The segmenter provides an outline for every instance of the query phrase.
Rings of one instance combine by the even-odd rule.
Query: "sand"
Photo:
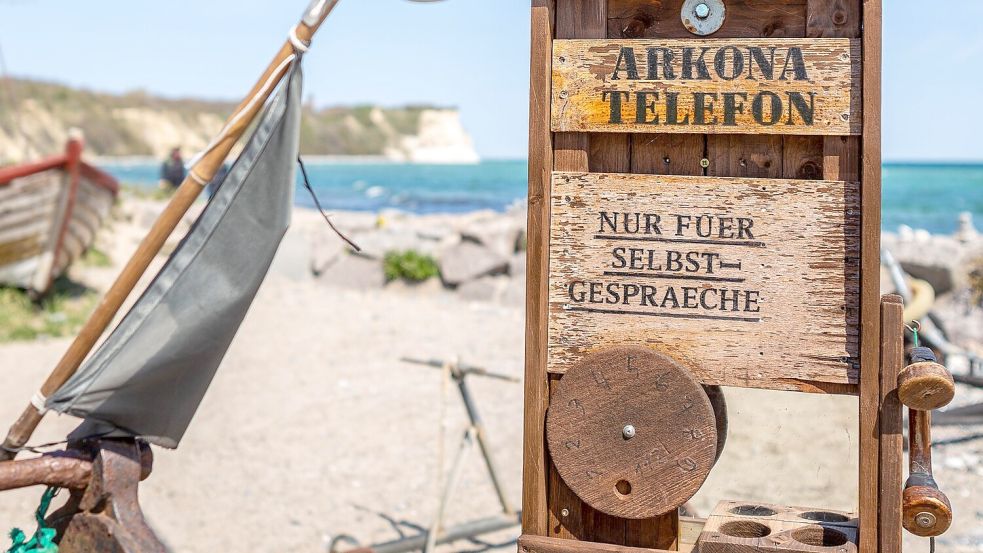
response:
[[[523,311],[518,307],[466,302],[438,287],[393,285],[381,290],[352,290],[328,286],[298,271],[296,260],[277,260],[178,451],[157,450],[153,475],[139,489],[147,518],[174,552],[320,552],[333,535],[349,534],[366,544],[418,532],[433,519],[442,469],[446,474],[467,421],[453,387],[444,388],[441,371],[401,363],[400,357],[459,357],[464,361],[521,377],[523,350]],[[740,499],[849,510],[856,504],[857,453],[856,398],[823,398],[804,394],[727,389],[731,432],[723,457],[692,504],[704,516],[719,499]],[[957,519],[944,551],[983,551],[983,444],[979,441],[945,447],[938,457],[938,479],[953,501]],[[471,382],[510,499],[517,505],[520,497],[522,385],[476,378]],[[0,421],[11,422],[67,346],[66,339],[1,345]],[[495,514],[499,506],[477,451],[469,455],[462,479],[446,513],[449,524]],[[41,489],[0,493],[0,527],[29,526]],[[442,547],[444,551],[513,550],[518,528],[486,537],[486,543],[461,541]],[[48,416],[33,442],[62,439],[76,422],[69,417]],[[117,230],[107,248],[116,262],[135,246],[136,231]],[[87,269],[74,277],[104,288],[114,271]],[[288,238],[306,233],[315,220],[305,211]],[[908,551],[928,550],[923,540],[908,539]]]

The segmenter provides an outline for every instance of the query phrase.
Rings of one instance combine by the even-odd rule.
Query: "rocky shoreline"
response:
[[[418,293],[453,293],[465,300],[523,305],[525,284],[526,210],[524,204],[517,204],[504,212],[479,211],[462,214],[438,214],[416,215],[398,211],[366,212],[333,212],[328,215],[342,234],[361,248],[357,253],[329,228],[317,211],[296,207],[291,228],[285,238],[272,270],[295,280],[311,279],[327,285],[358,290],[401,288]],[[931,283],[938,300],[943,306],[955,303],[970,311],[978,308],[983,284],[983,236],[976,231],[970,213],[959,215],[959,229],[952,235],[933,234],[903,226],[896,231],[882,233],[882,247],[891,253],[909,276]],[[103,235],[142,236],[163,208],[164,202],[137,197],[125,197],[120,205],[114,230]],[[387,255],[411,252],[433,264],[433,276],[419,281],[386,276]],[[169,254],[205,205],[200,201],[186,217],[164,251]],[[893,291],[889,278],[882,278],[882,292]]]

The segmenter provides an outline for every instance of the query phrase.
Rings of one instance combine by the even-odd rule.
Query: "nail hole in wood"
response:
[[[632,488],[631,484],[625,480],[619,480],[615,486],[617,493],[624,496],[630,495]]]

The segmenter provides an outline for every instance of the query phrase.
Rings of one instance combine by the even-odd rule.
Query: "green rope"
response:
[[[49,487],[44,493],[35,514],[38,527],[33,536],[28,540],[26,534],[21,530],[15,527],[10,533],[12,545],[6,553],[57,553],[58,547],[53,541],[56,535],[56,530],[46,525],[45,516],[52,500],[58,492],[58,487]]]

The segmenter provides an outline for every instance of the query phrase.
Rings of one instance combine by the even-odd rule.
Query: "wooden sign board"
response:
[[[821,387],[825,384],[857,384],[859,375],[858,326],[860,231],[860,191],[857,182],[697,177],[558,172],[553,175],[550,238],[548,372],[561,373],[589,352],[615,346],[646,345],[686,365],[702,383],[793,390]]]
[[[862,127],[860,78],[861,42],[856,39],[736,39],[668,40],[556,40],[553,52],[552,131],[560,132],[580,131],[601,132],[783,134],[800,135],[859,135]]]

